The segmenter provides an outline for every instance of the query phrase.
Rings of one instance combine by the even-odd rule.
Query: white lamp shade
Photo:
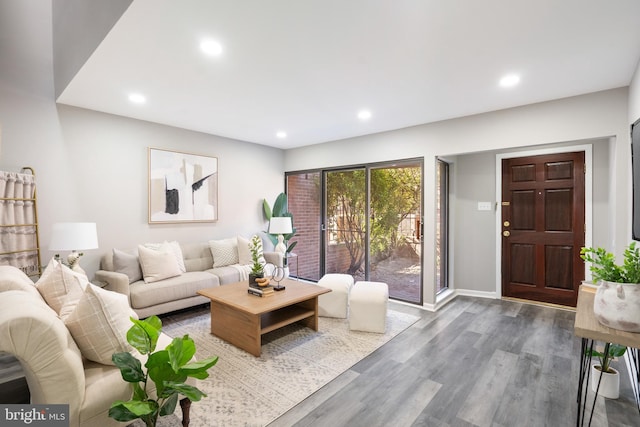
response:
[[[95,223],[56,223],[53,225],[49,249],[52,250],[67,251],[93,249],[98,248],[97,230]]]
[[[292,223],[290,217],[272,217],[270,221],[269,230],[269,234],[288,234],[292,232]]]

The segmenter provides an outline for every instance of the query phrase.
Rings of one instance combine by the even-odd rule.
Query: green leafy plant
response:
[[[264,271],[264,266],[261,259],[262,249],[262,240],[258,235],[254,235],[251,240],[249,249],[251,254],[252,261],[251,270],[251,274],[258,276],[262,275]]]
[[[603,248],[581,248],[581,258],[585,261],[591,263],[590,270],[595,284],[603,280],[606,281],[620,283],[640,283],[640,248],[636,248],[636,242],[632,242],[625,250],[623,256],[623,265],[616,264],[615,256]]]
[[[595,349],[588,350],[587,348],[586,353],[588,355],[593,356],[598,358],[600,365],[600,372],[613,373],[615,372],[610,368],[610,363],[613,358],[619,357],[623,356],[626,350],[626,347],[618,344],[610,344],[608,351],[605,355],[604,350],[601,352]]]
[[[284,193],[280,193],[277,197],[272,208],[265,198],[263,201],[263,212],[267,220],[270,221],[272,217],[290,217],[293,226],[293,214],[288,211],[288,196]],[[297,241],[291,243],[289,239],[293,238],[296,233],[296,228],[292,226],[292,232],[284,236],[283,235],[286,247],[286,253],[290,253],[296,245]],[[267,235],[274,246],[277,244],[277,235],[267,233]]]
[[[187,335],[175,339],[163,350],[155,351],[162,328],[161,320],[155,315],[143,320],[131,319],[134,324],[127,332],[127,341],[143,355],[149,355],[145,364],[146,372],[143,371],[141,362],[130,353],[126,352],[112,354],[112,360],[121,372],[122,378],[133,385],[133,396],[129,401],[114,401],[109,411],[109,417],[122,422],[127,422],[140,418],[147,427],[155,427],[159,416],[169,415],[174,412],[180,393],[194,403],[206,395],[196,387],[184,383],[188,377],[203,379],[209,377],[207,370],[217,363],[219,357],[213,357],[200,361],[191,361],[196,351],[195,342]],[[148,395],[147,388],[150,379],[155,384],[157,398]]]

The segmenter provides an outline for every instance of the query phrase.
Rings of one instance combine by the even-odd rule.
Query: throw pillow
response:
[[[178,263],[181,272],[186,272],[186,268],[185,266],[183,254],[180,246],[177,241],[173,241],[169,242],[165,240],[164,242],[160,243],[144,243],[147,248],[158,250],[162,248],[169,248],[174,254]]]
[[[137,255],[128,253],[114,248],[113,251],[113,259],[114,271],[127,275],[129,279],[129,284],[142,279],[142,272],[140,266],[139,260]]]
[[[237,242],[237,238],[228,238],[230,239],[216,240],[209,240],[210,249],[213,257],[213,268],[222,267],[239,263]]]
[[[159,250],[150,249],[140,244],[138,248],[140,263],[145,283],[150,283],[172,277],[179,276],[181,272],[174,253],[169,249],[163,248]]]
[[[237,236],[238,263],[242,265],[252,264],[252,259],[250,249],[250,240],[245,238],[241,236]]]
[[[86,276],[75,272],[54,258],[53,257],[35,285],[38,291],[46,302],[56,313],[60,314],[63,306],[67,303],[72,302],[77,303],[88,283]]]
[[[74,308],[63,320],[66,325],[84,357],[90,360],[107,365],[113,365],[111,358],[114,353],[131,351],[132,347],[128,343],[126,337],[127,332],[132,325],[130,317],[137,317],[129,306],[127,297],[123,294],[106,290],[91,284],[89,284],[84,291],[78,303]]]

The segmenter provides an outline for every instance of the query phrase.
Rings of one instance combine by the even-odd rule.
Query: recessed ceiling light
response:
[[[139,93],[133,93],[129,95],[129,100],[134,103],[138,104],[142,104],[146,102],[146,97],[143,95]]]
[[[371,118],[371,112],[367,110],[363,110],[358,113],[358,118],[361,120],[367,120]]]
[[[510,74],[506,75],[501,78],[499,83],[501,87],[512,87],[517,85],[520,81],[520,76],[516,74]]]
[[[281,139],[283,139],[287,137],[287,133],[283,131],[278,131],[276,134],[277,137]]]
[[[213,56],[217,56],[221,54],[223,50],[222,46],[218,41],[207,39],[200,42],[200,48],[205,54]]]

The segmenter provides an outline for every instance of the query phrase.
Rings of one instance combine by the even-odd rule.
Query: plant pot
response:
[[[258,274],[249,273],[249,284],[256,284],[256,278],[262,278],[264,277],[264,273]]]
[[[611,328],[631,332],[640,332],[640,284],[632,284],[601,281],[596,293],[594,300],[594,314],[600,323]]]
[[[617,399],[619,396],[619,372],[612,368],[609,369],[615,372],[611,373],[606,372],[602,373],[600,369],[600,365],[592,365],[591,382],[591,389],[595,394],[601,374],[602,378],[598,392],[598,395],[611,399]]]

